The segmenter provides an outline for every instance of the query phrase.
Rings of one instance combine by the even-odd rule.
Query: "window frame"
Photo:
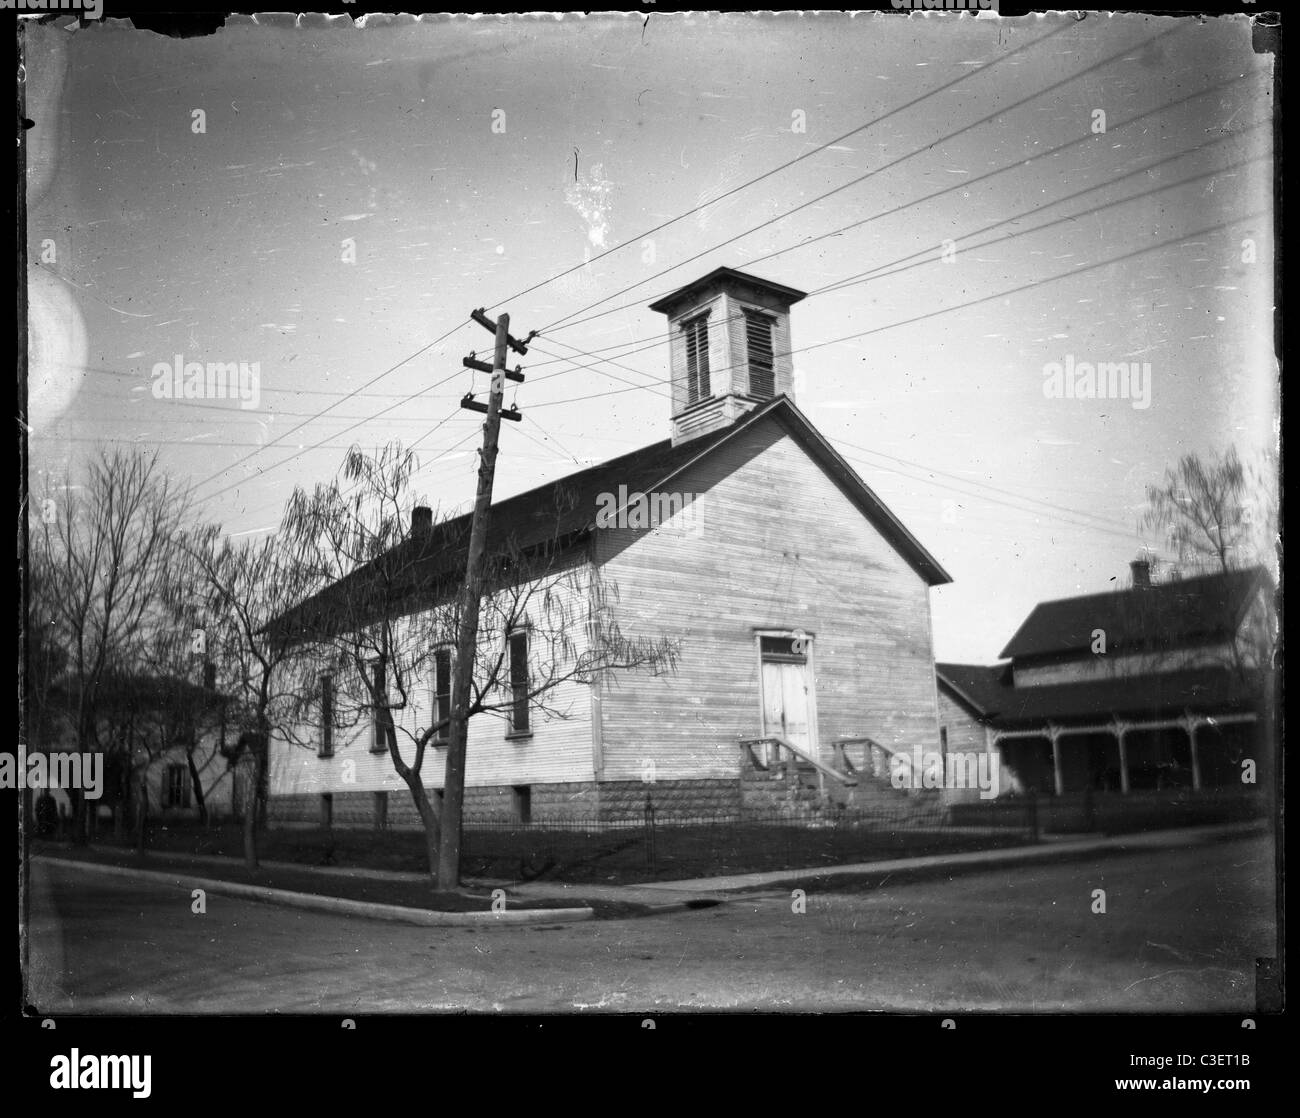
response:
[[[322,672],[319,677],[320,723],[319,721],[320,739],[318,757],[326,759],[334,756],[335,689],[333,672]]]
[[[530,658],[531,654],[531,626],[523,624],[508,630],[505,635],[506,645],[507,675],[505,685],[509,698],[506,721],[506,739],[521,739],[533,736],[533,726],[531,718],[531,701],[529,695],[531,684]],[[519,699],[518,688],[522,685],[516,680],[514,652],[515,641],[522,638],[524,676],[522,684],[524,695],[523,699]],[[518,728],[516,721],[521,701],[523,705],[523,728]]]
[[[191,805],[190,776],[188,766],[180,762],[170,762],[163,773],[163,809],[188,809]],[[179,786],[179,803],[175,791],[174,784]]]
[[[449,717],[455,681],[455,650],[453,645],[446,643],[435,646],[433,651],[430,687],[430,725],[435,726],[443,717]],[[446,656],[447,689],[445,693],[447,706],[446,713],[441,710],[441,700],[443,693],[439,687],[440,657]],[[429,744],[436,748],[450,745],[450,722],[447,726],[440,734],[435,731]]]
[[[372,698],[375,694],[381,695],[386,704],[388,693],[386,663],[383,656],[372,658],[369,665],[372,674],[371,683]],[[379,705],[376,701],[372,716],[372,739],[369,752],[373,754],[387,753],[388,745],[383,736]]]

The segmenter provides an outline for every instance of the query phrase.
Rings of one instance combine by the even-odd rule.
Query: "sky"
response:
[[[492,337],[467,319],[474,307],[510,313],[512,334],[541,331],[506,397],[526,418],[503,426],[494,493],[503,498],[668,436],[666,320],[647,305],[722,264],[810,293],[791,313],[796,403],[954,578],[931,594],[937,659],[991,663],[1036,602],[1112,588],[1140,551],[1168,558],[1157,535],[1140,528],[1145,492],[1182,454],[1254,456],[1277,441],[1277,367],[1273,350],[1272,57],[1254,54],[1246,18],[829,15],[636,15],[277,21],[235,17],[216,35],[176,41],[108,19],[79,28],[27,25],[31,486],[65,482],[100,448],[143,446],[191,490],[199,512],[234,536],[273,532],[292,489],[332,479],[348,446],[402,441],[421,457],[415,492],[441,513],[466,509],[474,491],[481,417],[458,404],[487,380],[460,367],[467,352],[490,358]],[[190,361],[256,364],[255,399],[160,399],[155,366]],[[1102,399],[1052,393],[1052,367],[1133,362],[1132,392]]]

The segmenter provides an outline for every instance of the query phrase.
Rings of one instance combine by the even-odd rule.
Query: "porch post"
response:
[[[1127,726],[1117,720],[1113,725],[1113,732],[1117,741],[1120,766],[1120,772],[1121,794],[1126,795],[1130,792],[1128,761],[1126,743]]]
[[[1053,769],[1055,793],[1057,797],[1062,797],[1064,793],[1064,785],[1060,754],[1060,732],[1057,726],[1049,722],[1048,727],[1051,741],[1053,764]]]
[[[1199,761],[1197,738],[1198,719],[1188,711],[1184,721],[1184,726],[1189,738],[1193,790],[1198,792],[1202,790],[1202,779]]]

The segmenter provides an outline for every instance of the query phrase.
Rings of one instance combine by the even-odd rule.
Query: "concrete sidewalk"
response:
[[[1048,839],[1036,845],[896,859],[835,866],[814,867],[676,881],[639,883],[630,885],[572,885],[555,882],[514,883],[482,880],[473,883],[485,887],[504,887],[519,897],[557,898],[583,896],[594,899],[617,899],[653,904],[658,897],[684,906],[694,899],[722,902],[732,895],[798,886],[815,880],[887,877],[895,882],[1020,865],[1072,860],[1090,856],[1187,847],[1255,833],[1268,828],[1264,822],[1185,828],[1117,836],[1061,840]]]

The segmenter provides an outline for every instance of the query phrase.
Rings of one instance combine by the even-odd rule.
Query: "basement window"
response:
[[[531,785],[512,786],[512,801],[513,813],[518,822],[527,824],[531,822]]]
[[[775,319],[768,315],[746,310],[745,317],[750,395],[764,399],[771,399],[775,394],[774,347],[773,343]]]
[[[691,319],[682,325],[686,345],[687,405],[694,404],[709,397],[711,393],[708,346],[707,314]]]

